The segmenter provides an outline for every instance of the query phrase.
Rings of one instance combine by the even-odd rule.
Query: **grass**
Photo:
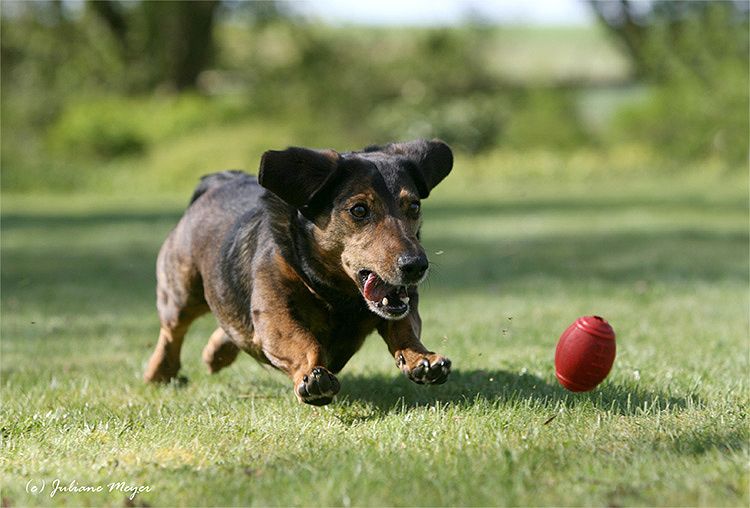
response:
[[[188,386],[151,387],[139,380],[157,334],[153,266],[158,246],[177,219],[187,196],[4,196],[2,213],[2,452],[0,456],[3,502],[9,505],[127,505],[128,492],[107,492],[111,481],[151,488],[134,499],[150,505],[663,505],[748,506],[748,203],[746,174],[706,172],[678,176],[651,174],[605,176],[603,171],[583,179],[510,178],[472,169],[466,160],[426,204],[425,244],[436,266],[423,293],[424,341],[453,359],[455,370],[445,386],[426,388],[411,384],[396,370],[380,338],[371,337],[341,375],[342,391],[334,405],[320,409],[297,404],[287,379],[256,364],[247,355],[218,376],[209,376],[200,362],[200,351],[215,324],[209,316],[193,325],[182,358]],[[557,337],[579,314],[604,314],[618,331],[618,356],[609,378],[593,392],[573,395],[557,385],[551,361]],[[104,492],[50,493],[55,478],[63,485],[104,486]],[[45,480],[45,492],[29,493]]]

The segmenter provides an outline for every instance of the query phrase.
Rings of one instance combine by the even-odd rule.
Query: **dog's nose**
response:
[[[424,253],[417,255],[403,255],[398,258],[398,266],[404,278],[409,282],[417,282],[424,274],[428,267],[428,259]]]

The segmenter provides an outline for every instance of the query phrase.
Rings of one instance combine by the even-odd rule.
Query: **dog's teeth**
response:
[[[382,300],[382,304],[383,306],[387,306],[389,302],[387,298],[388,297],[384,297]]]
[[[400,298],[400,300],[405,304],[409,303],[410,298],[408,296],[405,296]]]

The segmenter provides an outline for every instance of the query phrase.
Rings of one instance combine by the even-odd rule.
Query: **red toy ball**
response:
[[[576,392],[590,391],[605,379],[611,370],[616,355],[615,332],[606,320],[598,316],[586,316],[578,319],[564,331],[558,342],[555,354],[555,374],[561,385],[567,389]]]

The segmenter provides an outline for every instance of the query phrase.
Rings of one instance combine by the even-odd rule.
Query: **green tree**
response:
[[[674,77],[675,73],[688,71],[699,76],[704,80],[711,79],[706,75],[715,61],[729,61],[736,64],[747,61],[748,49],[748,12],[750,5],[747,1],[715,0],[674,0],[649,2],[622,0],[589,0],[589,4],[600,21],[620,43],[630,57],[639,76],[644,78],[663,81]]]
[[[89,0],[86,7],[104,22],[118,46],[120,55],[127,67],[135,69],[136,82],[131,84],[136,87],[149,88],[160,85],[180,90],[196,87],[199,74],[213,62],[215,51],[213,32],[219,0],[207,0],[156,2],[147,1],[132,5],[112,0]]]
[[[653,85],[651,97],[643,104],[623,110],[616,120],[617,136],[633,138],[651,144],[660,152],[682,159],[716,156],[732,164],[747,163],[750,132],[748,120],[750,73],[748,62],[750,43],[749,3],[745,1],[672,1],[644,2],[591,0],[590,4],[601,21],[622,44],[633,63],[638,76]]]

